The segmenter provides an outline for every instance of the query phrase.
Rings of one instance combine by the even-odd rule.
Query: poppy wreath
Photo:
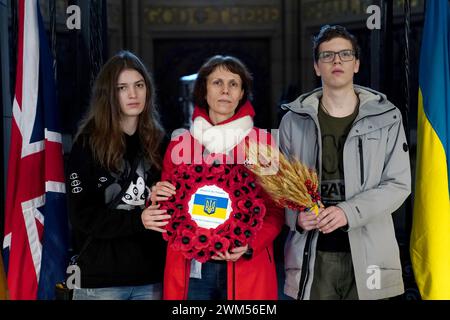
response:
[[[252,244],[257,232],[262,226],[264,216],[266,212],[264,201],[260,195],[261,188],[256,182],[254,174],[241,165],[220,164],[215,162],[211,164],[193,165],[183,164],[175,167],[172,173],[170,182],[176,186],[177,194],[161,204],[161,209],[166,209],[171,218],[165,228],[167,232],[163,233],[163,237],[173,249],[179,251],[188,259],[194,258],[202,263],[207,261],[218,252],[224,253],[234,248]],[[231,212],[227,220],[215,228],[208,229],[198,226],[189,213],[188,204],[191,198],[198,189],[212,184],[227,192],[231,201]]]

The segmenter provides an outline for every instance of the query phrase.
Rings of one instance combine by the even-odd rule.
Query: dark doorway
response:
[[[157,99],[161,112],[163,125],[169,134],[175,129],[182,127],[184,121],[182,109],[179,97],[180,77],[196,73],[205,60],[213,55],[219,54],[236,56],[244,62],[254,77],[253,102],[256,112],[255,125],[262,128],[270,128],[272,120],[270,111],[272,107],[271,102],[271,81],[270,38],[226,39],[170,39],[154,40],[154,75],[157,93]]]

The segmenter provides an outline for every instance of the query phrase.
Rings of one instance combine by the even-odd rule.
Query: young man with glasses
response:
[[[360,68],[360,51],[355,37],[342,26],[323,26],[314,40],[314,68],[317,75],[321,77],[323,87],[302,95],[294,101],[281,107],[290,111],[283,117],[280,126],[280,146],[284,154],[298,159],[305,164],[317,170],[320,181],[320,192],[324,206],[317,216],[311,212],[297,212],[286,208],[286,219],[290,230],[285,248],[286,280],[284,290],[287,295],[296,299],[382,299],[402,294],[404,291],[399,253],[391,214],[402,204],[409,194],[411,181],[408,149],[400,111],[379,92],[353,84],[353,78]]]

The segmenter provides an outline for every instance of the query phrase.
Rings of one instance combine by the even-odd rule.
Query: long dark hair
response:
[[[159,121],[159,116],[154,103],[155,97],[153,81],[144,64],[135,55],[128,51],[120,51],[106,62],[100,71],[95,81],[90,104],[90,108],[86,116],[82,121],[76,136],[75,141],[82,134],[88,136],[89,145],[95,158],[101,165],[109,170],[116,172],[120,170],[125,152],[125,138],[120,125],[121,111],[118,97],[117,84],[120,73],[126,69],[136,70],[144,79],[147,91],[144,111],[139,115],[137,129],[144,155],[148,161],[159,169],[161,168],[160,144],[165,133]]]

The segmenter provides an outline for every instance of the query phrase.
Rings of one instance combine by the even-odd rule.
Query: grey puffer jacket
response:
[[[400,207],[410,193],[411,183],[410,162],[408,149],[400,111],[381,94],[373,90],[355,85],[354,88],[360,99],[359,113],[355,119],[344,145],[343,158],[346,201],[337,204],[345,212],[348,222],[348,233],[359,299],[381,299],[402,294],[404,290],[398,246],[391,214]],[[294,156],[308,166],[316,168],[321,177],[322,142],[317,114],[319,98],[323,95],[320,88],[301,96],[296,100],[281,107],[290,111],[283,117],[280,126],[280,147],[284,154]],[[290,229],[285,246],[285,263],[286,277],[284,289],[285,294],[297,299],[309,299],[313,279],[318,231],[299,232],[296,226],[298,212],[286,209],[286,222]]]

